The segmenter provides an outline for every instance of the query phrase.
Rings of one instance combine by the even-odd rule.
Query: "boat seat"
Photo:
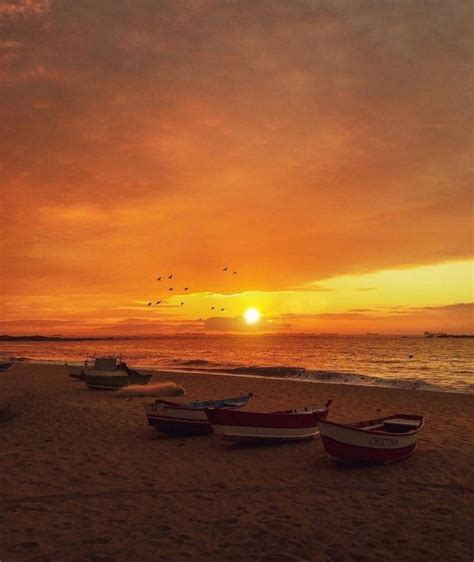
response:
[[[413,429],[417,428],[420,424],[421,423],[417,420],[413,420],[400,418],[394,418],[386,420],[385,419],[384,425],[386,425],[398,427],[413,428]]]
[[[384,425],[385,424],[379,423],[369,426],[365,427],[363,427],[360,429],[367,430],[382,429]]]

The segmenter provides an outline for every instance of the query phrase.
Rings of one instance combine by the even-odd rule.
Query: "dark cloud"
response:
[[[474,314],[474,303],[457,303],[441,306],[410,307],[409,311],[414,313],[418,312],[449,313],[463,314],[470,315]]]

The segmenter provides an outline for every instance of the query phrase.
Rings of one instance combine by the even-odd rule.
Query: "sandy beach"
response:
[[[151,398],[118,399],[110,392],[90,392],[82,382],[70,380],[63,366],[18,363],[0,375],[0,408],[8,404],[15,417],[0,416],[0,561],[251,560],[282,562],[302,560],[329,561],[472,560],[474,554],[473,523],[474,487],[472,426],[474,422],[474,398],[468,395],[251,378],[195,375],[155,376],[153,381],[173,380],[187,388],[187,399],[210,399],[252,391],[255,395],[248,409],[267,411],[334,400],[329,419],[347,421],[400,412],[424,414],[427,420],[416,453],[406,461],[384,466],[345,468],[337,466],[326,457],[320,439],[292,444],[246,447],[225,443],[212,436],[168,438],[147,425],[142,404]]]

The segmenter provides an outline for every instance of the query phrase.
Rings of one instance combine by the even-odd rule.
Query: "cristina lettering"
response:
[[[371,437],[369,441],[369,445],[379,447],[394,447],[398,445],[398,439],[390,438],[392,437],[385,437],[373,436],[375,437]]]

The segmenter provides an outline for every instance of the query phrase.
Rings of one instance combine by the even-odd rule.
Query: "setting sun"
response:
[[[244,318],[246,323],[249,324],[254,324],[258,322],[260,320],[261,314],[257,309],[253,308],[248,308],[244,314]]]

